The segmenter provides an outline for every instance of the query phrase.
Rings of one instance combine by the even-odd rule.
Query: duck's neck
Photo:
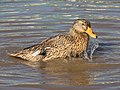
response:
[[[73,28],[71,28],[69,33],[70,35],[71,36],[77,40],[77,41],[80,40],[80,42],[83,38],[85,42],[86,40],[88,43],[89,38],[88,34],[87,34],[83,32],[78,32]]]

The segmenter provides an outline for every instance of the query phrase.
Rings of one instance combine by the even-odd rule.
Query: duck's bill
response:
[[[86,31],[87,34],[93,38],[97,38],[97,35],[93,33],[91,28],[89,26],[88,29]]]

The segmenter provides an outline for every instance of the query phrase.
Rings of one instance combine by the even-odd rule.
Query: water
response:
[[[89,41],[89,43],[88,48],[86,54],[87,52],[87,57],[89,54],[88,60],[91,61],[92,61],[93,55],[95,51],[99,46],[99,41],[96,39],[92,39],[92,37]]]
[[[120,30],[120,0],[0,0],[0,51],[1,49],[0,56],[0,90],[6,90],[10,89],[14,90],[18,89],[31,90],[40,90],[49,89],[54,90],[58,89],[67,90],[65,89],[74,90],[72,89],[79,90],[119,90],[120,88]],[[23,48],[37,43],[51,36],[61,33],[67,33],[73,21],[79,18],[83,18],[91,21],[93,31],[98,35],[99,47],[95,51],[95,53],[93,49],[92,63],[85,60],[81,60],[77,59],[68,63],[58,60],[45,64],[46,68],[41,68],[41,65],[20,60],[20,59],[13,58],[6,55],[7,52],[17,51]],[[98,45],[95,44],[94,48]]]

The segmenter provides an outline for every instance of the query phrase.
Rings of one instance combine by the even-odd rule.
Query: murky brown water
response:
[[[10,89],[15,90],[42,90],[46,89],[51,90],[67,90],[65,89],[74,90],[119,90],[120,88],[120,0],[0,0],[0,58],[0,90],[6,90]],[[87,19],[91,21],[93,30],[98,34],[99,38],[98,37],[99,43],[99,47],[94,53],[93,58],[93,62],[88,62],[84,60],[75,59],[75,60],[67,63],[63,61],[57,60],[53,62],[49,62],[46,64],[46,68],[41,68],[41,65],[24,61],[7,56],[5,53],[19,50],[23,48],[37,43],[48,37],[61,33],[67,32],[73,20],[78,18],[83,18]]]

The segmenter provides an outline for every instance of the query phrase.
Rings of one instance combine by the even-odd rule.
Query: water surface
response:
[[[73,90],[73,89],[78,90],[120,90],[120,12],[120,0],[0,0],[0,58],[0,89],[8,90],[9,89],[16,90],[20,89],[29,90],[42,90],[46,89],[53,90],[59,89],[66,90],[66,89]],[[79,18],[83,18],[91,21],[92,27],[94,32],[98,35],[99,47],[94,53],[92,63],[85,60],[81,60],[77,59],[68,63],[57,60],[53,62],[46,63],[46,68],[41,68],[41,66],[28,62],[17,59],[7,56],[7,52],[17,51],[28,46],[38,43],[46,38],[62,33],[68,32],[71,25],[74,20]]]

